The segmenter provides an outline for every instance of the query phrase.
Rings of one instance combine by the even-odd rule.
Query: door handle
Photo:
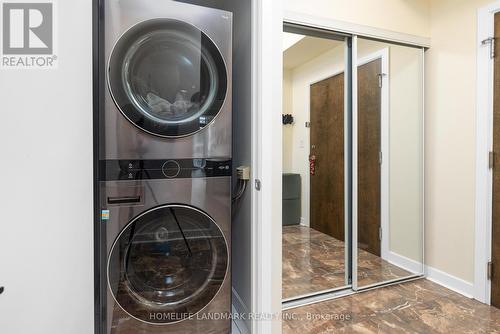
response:
[[[139,196],[126,196],[122,197],[108,197],[108,204],[129,204],[140,203],[141,201],[141,197]]]
[[[316,174],[316,155],[312,154],[309,157],[309,163],[310,175],[313,176]]]

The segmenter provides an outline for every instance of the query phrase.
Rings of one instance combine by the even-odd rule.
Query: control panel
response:
[[[164,160],[102,160],[100,163],[100,175],[101,181],[135,180],[148,179],[164,179],[187,178],[200,178],[230,176],[232,175],[232,161],[221,159],[168,159]]]

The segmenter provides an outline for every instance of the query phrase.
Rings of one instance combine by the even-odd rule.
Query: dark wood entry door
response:
[[[316,157],[315,164],[315,174],[310,176],[310,227],[344,242],[344,75],[343,73],[321,81],[310,86],[310,119],[311,123],[310,134],[310,140],[311,144],[310,153]]]
[[[310,86],[311,155],[315,156],[315,174],[310,176],[310,210],[311,228],[343,241],[345,237],[344,224],[344,75],[340,74],[314,84]],[[380,238],[381,216],[381,90],[379,79],[382,69],[381,59],[377,59],[358,68],[358,243],[359,247],[377,256],[381,254]]]
[[[358,247],[378,256],[381,256],[381,164],[382,160],[381,149],[381,93],[380,76],[382,72],[381,58],[360,66],[358,70]]]
[[[491,304],[496,307],[500,307],[500,270],[497,268],[500,268],[500,56],[500,45],[499,41],[500,35],[500,14],[495,14],[495,52],[496,56],[494,59],[494,90],[493,113],[493,141],[494,163],[493,168],[492,221],[492,238],[491,297]]]

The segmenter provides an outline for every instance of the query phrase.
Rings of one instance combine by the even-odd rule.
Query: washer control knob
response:
[[[168,160],[163,164],[162,168],[162,172],[166,178],[174,178],[178,176],[180,172],[180,166],[178,162],[174,160]]]

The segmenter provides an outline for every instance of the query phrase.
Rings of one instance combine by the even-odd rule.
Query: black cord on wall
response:
[[[246,190],[248,182],[248,180],[244,180],[238,179],[237,185],[237,189],[235,194],[232,199],[233,202],[235,202],[239,200],[242,197]]]

